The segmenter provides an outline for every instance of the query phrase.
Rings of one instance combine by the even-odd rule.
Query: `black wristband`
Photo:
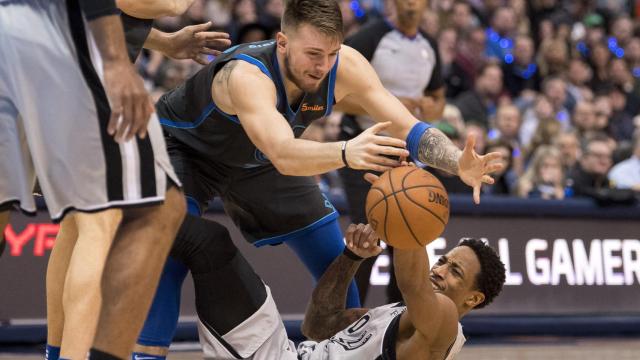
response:
[[[349,166],[347,162],[346,155],[346,151],[347,141],[343,141],[341,151],[342,156],[342,160],[345,166],[345,167],[349,168]]]
[[[346,246],[345,246],[343,251],[343,255],[344,255],[352,260],[356,261],[360,261],[365,259],[361,257],[353,252]]]

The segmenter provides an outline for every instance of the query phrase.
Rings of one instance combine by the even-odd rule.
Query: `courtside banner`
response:
[[[475,313],[482,314],[525,315],[640,315],[640,224],[636,218],[612,219],[499,216],[477,216],[470,214],[453,214],[443,236],[429,245],[427,250],[432,263],[454,246],[462,237],[477,237],[488,241],[499,253],[508,270],[506,285],[502,294],[492,305]],[[6,230],[7,248],[0,262],[0,322],[12,320],[45,318],[45,285],[46,265],[59,226],[50,223],[45,212],[32,219],[13,212],[11,225]],[[255,248],[244,241],[239,232],[227,217],[220,212],[207,213],[208,218],[218,221],[230,229],[235,242],[258,273],[271,288],[279,309],[285,318],[295,318],[303,314],[314,284],[304,267],[286,245]],[[389,257],[384,253],[377,260],[370,279],[372,286],[366,306],[375,306],[386,302],[384,289],[388,281]],[[195,314],[192,283],[188,277],[183,288],[182,315],[190,316]],[[343,216],[340,220],[344,228],[348,224],[348,217]]]

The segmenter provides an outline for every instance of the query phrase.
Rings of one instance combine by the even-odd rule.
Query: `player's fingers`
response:
[[[202,65],[207,65],[208,63],[208,62],[204,56],[201,56],[197,55],[193,57],[193,60],[198,63]]]
[[[231,45],[231,41],[227,38],[217,38],[207,37],[205,45],[210,46],[218,48],[226,48],[230,46]]]
[[[473,187],[473,197],[475,205],[480,203],[480,199],[481,183],[479,183]]]
[[[368,225],[363,225],[363,229],[361,237],[360,246],[362,248],[368,249],[369,248],[373,246],[373,244],[370,240],[371,233],[372,231],[371,227],[367,224]]]
[[[356,229],[356,225],[354,224],[350,224],[347,229],[345,234],[345,238],[346,242],[349,247],[353,247],[353,236]]]
[[[230,36],[229,34],[224,32],[210,31],[204,31],[196,34],[197,39],[202,39],[206,41],[216,41],[225,42],[229,44],[230,44]]]
[[[488,175],[484,175],[482,178],[482,183],[489,184],[491,185],[495,183],[495,181],[492,177]]]
[[[401,162],[397,160],[389,158],[382,156],[374,156],[369,159],[370,162],[385,166],[396,167],[401,166]]]
[[[390,146],[400,148],[406,148],[406,142],[402,140],[392,137],[389,136],[375,135],[374,142],[375,143],[379,145],[386,146]]]
[[[208,47],[203,47],[200,49],[200,53],[203,54],[217,56],[221,53],[219,50],[212,49]]]
[[[384,122],[378,123],[372,126],[368,129],[368,131],[374,134],[376,134],[386,129],[390,126],[391,126],[392,122],[388,121],[386,122]]]
[[[486,154],[481,157],[486,163],[500,161],[502,161],[503,158],[501,153],[497,152],[492,152],[487,154]]]
[[[463,148],[463,152],[466,152],[473,151],[475,146],[476,141],[475,136],[474,134],[469,134],[467,137],[464,149]]]
[[[505,164],[499,163],[492,163],[485,166],[485,173],[491,174],[492,173],[503,169],[504,165]]]
[[[116,106],[118,107],[112,105],[111,108],[111,114],[109,122],[107,128],[109,135],[114,136],[116,133],[118,126],[118,125],[121,120],[122,113],[122,109],[120,105]]]
[[[193,25],[186,27],[190,30],[194,32],[194,37],[198,39],[203,38],[204,38],[201,34],[207,30],[211,27],[212,23],[211,21],[205,23]]]
[[[134,108],[130,96],[123,96],[122,101],[122,120],[119,124],[115,137],[116,141],[120,142],[124,140],[127,132],[129,131],[133,121]]]
[[[365,181],[369,182],[371,184],[375,183],[379,178],[380,177],[376,175],[371,173],[365,173],[364,177]]]
[[[384,155],[396,157],[408,157],[409,153],[406,149],[402,148],[395,147],[389,146],[376,146],[371,148],[373,152],[380,155]],[[395,160],[396,161],[399,165],[399,161]]]

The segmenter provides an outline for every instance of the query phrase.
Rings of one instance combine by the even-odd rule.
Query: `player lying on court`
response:
[[[343,167],[384,171],[400,164],[384,155],[410,156],[422,162],[458,175],[474,189],[474,198],[478,203],[481,183],[493,183],[488,175],[503,165],[491,162],[501,156],[497,153],[480,156],[473,151],[474,140],[470,137],[464,151],[460,151],[443,133],[416,118],[383,87],[371,66],[357,51],[342,45],[343,27],[340,9],[335,0],[288,0],[282,20],[282,30],[275,40],[240,45],[227,50],[182,85],[164,95],[156,107],[167,136],[168,148],[172,162],[184,184],[190,213],[200,216],[213,196],[220,197],[228,214],[250,242],[257,246],[285,244],[295,252],[317,280],[344,248],[336,210],[321,194],[312,176]],[[177,324],[180,289],[189,264],[207,264],[209,258],[216,256],[214,246],[198,245],[213,252],[190,252],[184,257],[169,260],[144,329],[138,342],[138,351],[148,354],[165,355]],[[224,320],[206,319],[216,317],[215,310],[237,307],[235,299],[220,295],[222,273],[234,269],[215,266],[204,266],[194,281],[196,292],[204,298],[197,304],[203,348],[207,349],[207,339],[245,331],[251,335],[257,349],[274,330],[252,327],[225,311]],[[335,108],[348,109],[350,113],[366,112],[380,123],[347,142],[319,143],[298,138],[310,123],[330,113]],[[194,221],[189,225],[183,225],[175,242],[176,246],[190,238],[213,244],[222,231],[202,231],[209,223]],[[259,317],[262,305],[273,300],[264,291],[247,304],[243,312]],[[356,286],[352,284],[347,294],[347,307],[360,307]],[[230,348],[242,357],[251,356],[254,347],[240,349],[229,343]],[[215,321],[225,322],[225,332],[215,331]],[[378,135],[384,130],[392,136]]]
[[[347,247],[344,254],[336,258],[315,287],[302,327],[303,335],[320,343],[309,341],[301,343],[297,349],[301,360],[354,359],[453,359],[465,341],[459,320],[473,309],[481,308],[489,304],[501,292],[505,279],[505,267],[494,250],[480,240],[466,238],[442,257],[430,268],[429,258],[424,247],[408,250],[394,248],[394,263],[398,284],[405,302],[385,305],[371,309],[346,309],[344,305],[347,287],[363,259],[379,254],[382,250],[378,245],[379,237],[369,225],[351,224],[347,230],[346,237]]]

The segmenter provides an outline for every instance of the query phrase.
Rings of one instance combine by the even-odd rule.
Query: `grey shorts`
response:
[[[51,216],[55,220],[60,220],[68,210],[97,211],[107,208],[156,203],[164,200],[168,176],[179,184],[168,158],[160,124],[155,114],[148,124],[148,137],[119,144],[106,132],[110,114],[108,101],[99,76],[92,63],[101,64],[91,48],[79,10],[68,9],[64,0],[25,0],[17,2],[0,2],[0,210],[13,202],[28,214],[36,211],[32,190],[37,176]]]

